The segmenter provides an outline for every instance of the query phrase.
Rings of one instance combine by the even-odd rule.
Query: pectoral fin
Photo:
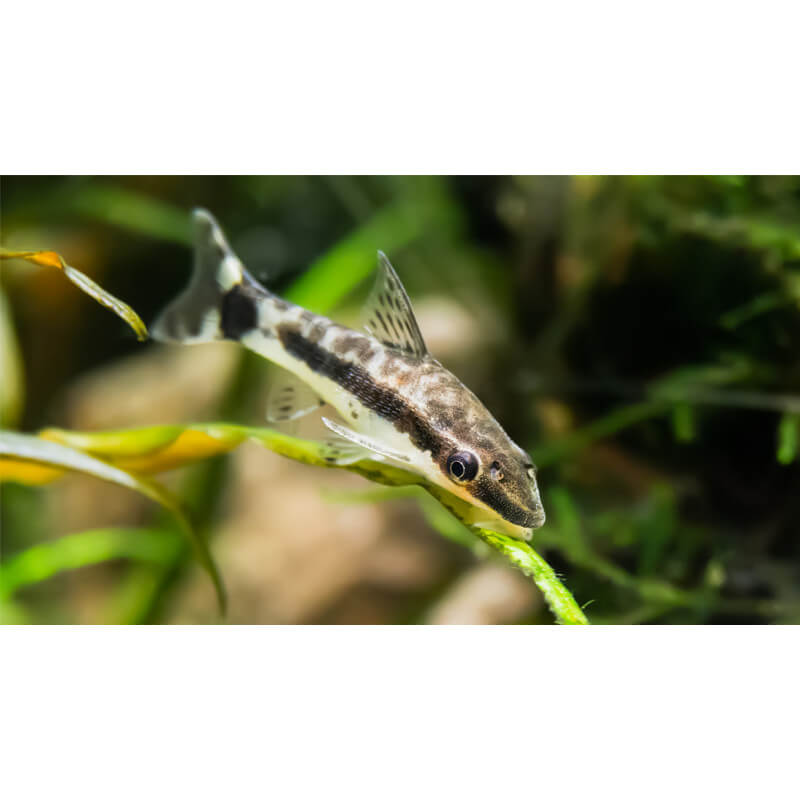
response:
[[[345,466],[362,460],[375,459],[375,454],[371,451],[334,433],[330,432],[322,444],[322,456],[330,465]]]
[[[324,401],[306,384],[287,370],[276,368],[272,377],[268,394],[266,418],[272,423],[298,419],[319,408],[324,405]]]

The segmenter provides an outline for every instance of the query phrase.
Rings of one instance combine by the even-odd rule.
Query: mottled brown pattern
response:
[[[285,349],[314,371],[328,378],[349,391],[366,407],[393,423],[398,430],[408,435],[416,447],[423,451],[429,451],[434,459],[439,457],[444,441],[422,416],[409,406],[397,391],[381,385],[361,366],[341,358],[303,336],[298,326],[286,324],[277,327],[278,335]]]
[[[308,341],[315,344],[319,342],[325,335],[329,327],[322,320],[316,320],[309,326],[305,335]]]
[[[334,339],[332,347],[333,352],[340,356],[351,356],[360,363],[364,363],[372,357],[375,352],[368,337],[343,329],[345,332]]]
[[[468,492],[512,523],[525,527],[537,527],[542,521],[542,510],[534,501],[527,469],[530,463],[529,457],[515,445],[477,397],[454,376],[431,357],[421,359],[390,349],[384,351],[382,364],[373,367],[363,356],[371,347],[369,337],[344,329],[342,335],[334,339],[331,352],[320,346],[317,339],[305,338],[297,326],[284,325],[279,327],[278,334],[286,349],[313,369],[352,392],[362,404],[393,423],[400,432],[406,433],[419,449],[430,453],[442,472],[449,477],[446,464],[448,456],[458,450],[468,449],[478,455],[482,468],[476,478],[463,486]],[[503,479],[491,478],[489,467],[495,461]]]
[[[454,450],[465,449],[475,452],[483,466],[477,478],[464,486],[470,494],[496,510],[507,520],[525,527],[536,527],[541,524],[542,514],[540,507],[533,502],[529,469],[531,465],[529,456],[514,443],[478,398],[453,375],[432,358],[418,359],[397,353],[389,357],[381,370],[381,379],[405,398],[410,407],[427,420],[430,425],[447,443],[436,460],[443,473],[447,474],[446,459]],[[495,461],[501,480],[490,478],[489,467]]]

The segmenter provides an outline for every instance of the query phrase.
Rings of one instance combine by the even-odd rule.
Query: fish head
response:
[[[466,501],[470,507],[465,522],[511,535],[519,538],[530,539],[533,531],[545,523],[545,514],[540,497],[535,468],[529,456],[503,434],[493,447],[467,441],[458,443],[445,458],[443,464],[448,491]]]
[[[529,540],[533,531],[545,523],[545,515],[540,496],[535,466],[529,455],[512,440],[493,416],[471,392],[454,380],[448,380],[448,391],[428,391],[430,418],[434,423],[440,444],[433,458],[437,484],[470,505],[465,522]],[[438,402],[432,398],[446,396],[448,402]]]

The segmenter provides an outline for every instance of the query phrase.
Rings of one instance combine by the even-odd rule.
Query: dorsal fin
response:
[[[379,250],[378,255],[378,272],[375,284],[364,308],[367,331],[384,344],[398,349],[410,355],[423,359],[428,353],[412,309],[410,301],[398,277],[385,254]]]

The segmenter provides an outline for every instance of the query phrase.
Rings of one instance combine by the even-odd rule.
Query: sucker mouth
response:
[[[538,510],[540,511],[526,513],[524,522],[520,523],[514,523],[530,530],[534,530],[543,526],[545,521],[545,514],[543,510]]]
[[[534,529],[539,528],[543,526],[546,520],[546,515],[543,508],[539,508],[537,512],[533,515],[534,519],[533,523],[530,527]]]
[[[519,507],[515,507],[512,513],[503,517],[506,521],[524,528],[532,529],[536,529],[540,527],[544,524],[546,517],[543,507],[539,506],[536,510],[532,510]]]

